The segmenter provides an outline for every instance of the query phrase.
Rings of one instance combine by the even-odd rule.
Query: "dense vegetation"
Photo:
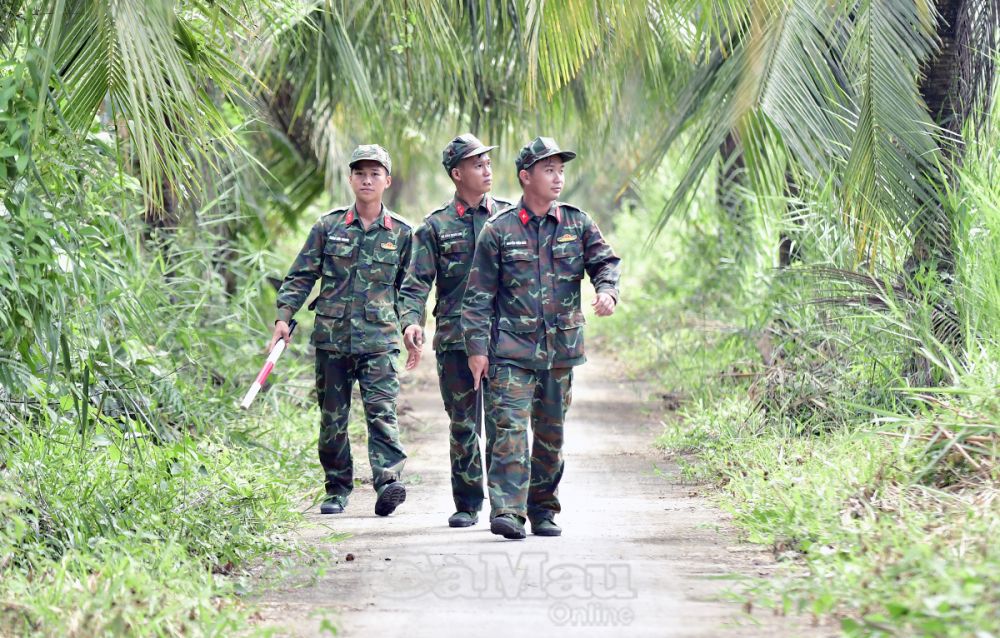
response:
[[[666,414],[659,445],[672,452],[691,477],[720,487],[719,503],[732,514],[746,539],[769,546],[786,567],[780,577],[749,584],[740,596],[751,603],[804,614],[853,636],[991,636],[999,633],[1000,554],[994,541],[998,524],[1000,342],[997,319],[1000,308],[1000,215],[994,128],[970,149],[957,175],[961,185],[948,195],[953,212],[955,267],[946,283],[923,271],[918,293],[892,271],[844,271],[853,251],[849,238],[838,231],[842,213],[823,198],[797,201],[795,221],[779,213],[736,227],[711,193],[703,193],[683,218],[672,218],[658,240],[643,248],[649,225],[641,208],[616,219],[616,244],[626,247],[625,302],[610,322],[592,324],[635,365],[638,376],[656,381]],[[779,267],[781,238],[794,232],[798,261]],[[945,312],[962,334],[944,342],[935,335]],[[653,183],[647,204],[655,208],[669,188]],[[659,178],[672,180],[669,168]]]
[[[415,220],[448,192],[436,155],[455,131],[471,129],[496,144],[499,192],[514,193],[511,161],[520,142],[543,132],[580,151],[566,197],[592,210],[626,250],[626,294],[610,335],[682,402],[680,419],[669,421],[662,445],[695,453],[690,470],[718,483],[747,536],[808,567],[807,577],[761,587],[754,599],[837,619],[856,634],[996,635],[997,623],[996,479],[1000,251],[994,61],[1000,8],[988,1],[778,2],[535,0],[483,1],[387,0],[380,2],[262,0],[0,0],[0,537],[0,634],[229,635],[247,613],[236,600],[245,566],[281,546],[299,499],[316,493],[308,380],[308,357],[287,358],[279,392],[266,393],[250,418],[233,411],[239,393],[253,375],[270,317],[274,282],[310,220],[332,201],[345,202],[342,160],[358,142],[380,141],[392,151],[397,169],[389,204]]]

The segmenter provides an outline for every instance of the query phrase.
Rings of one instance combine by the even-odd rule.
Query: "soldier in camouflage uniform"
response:
[[[527,517],[535,535],[558,536],[562,531],[553,518],[559,512],[558,487],[564,468],[562,453],[564,417],[571,401],[572,367],[585,362],[580,285],[586,271],[597,292],[592,304],[598,317],[612,314],[618,301],[619,260],[590,216],[574,206],[556,201],[563,187],[563,164],[576,157],[574,152],[561,150],[552,138],[539,137],[522,148],[515,162],[524,195],[517,205],[490,217],[479,236],[462,309],[462,323],[471,372],[476,386],[486,377],[487,417],[496,433],[487,475],[492,511],[491,532],[510,539],[525,538],[524,522]],[[529,420],[534,436],[529,458],[528,433]]]
[[[455,184],[456,194],[452,199],[428,215],[415,233],[413,255],[409,271],[400,290],[401,314],[405,345],[410,351],[407,368],[414,367],[419,360],[419,351],[422,344],[426,305],[432,285],[437,282],[436,302],[433,312],[436,324],[433,346],[436,353],[440,392],[450,421],[450,450],[452,490],[456,511],[448,520],[450,527],[468,527],[476,524],[484,498],[483,473],[479,444],[482,433],[477,428],[476,395],[468,365],[460,323],[461,306],[476,239],[488,217],[511,204],[506,201],[493,198],[488,194],[492,184],[492,169],[488,153],[497,146],[487,146],[470,133],[452,139],[442,153],[442,164]],[[487,436],[487,456],[491,436]]]
[[[316,385],[321,414],[318,454],[326,477],[326,495],[320,513],[333,514],[342,512],[353,486],[353,466],[347,429],[353,383],[358,382],[364,406],[368,430],[368,451],[377,497],[375,513],[385,517],[405,500],[405,488],[399,479],[406,457],[400,444],[396,415],[396,401],[399,389],[396,359],[400,349],[397,296],[411,253],[411,229],[408,223],[382,204],[382,193],[391,183],[391,160],[386,150],[377,145],[361,145],[351,154],[349,183],[356,197],[353,206],[328,212],[314,226],[277,294],[277,319],[271,346],[280,338],[288,339],[288,322],[305,301],[317,279],[322,278],[319,296],[308,308],[317,311],[312,341],[316,349]]]

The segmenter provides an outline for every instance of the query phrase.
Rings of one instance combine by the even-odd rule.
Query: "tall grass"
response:
[[[114,143],[96,128],[82,138],[67,133],[26,137],[34,110],[30,61],[6,63],[0,82],[5,126],[0,155],[5,170],[0,183],[0,419],[0,635],[92,636],[97,635],[230,635],[245,622],[246,611],[238,601],[243,568],[286,542],[282,536],[297,520],[298,499],[318,484],[313,461],[314,431],[309,412],[301,410],[308,392],[298,392],[280,410],[272,395],[261,395],[253,419],[236,412],[237,397],[255,375],[264,341],[260,311],[269,298],[261,264],[274,261],[250,242],[228,246],[226,271],[240,282],[239,294],[228,295],[218,256],[227,220],[210,211],[150,237],[149,212],[137,182],[119,169]],[[309,376],[308,364],[292,355],[284,358],[279,378]],[[45,126],[59,130],[59,118],[48,115]]]

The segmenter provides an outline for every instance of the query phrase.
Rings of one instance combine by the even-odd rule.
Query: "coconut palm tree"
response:
[[[14,0],[8,9],[6,27],[0,31],[0,46],[5,46],[7,57],[29,57],[37,63],[36,78],[41,90],[34,135],[47,134],[40,121],[44,108],[56,112],[62,125],[57,134],[88,131],[99,113],[117,128],[120,148],[134,164],[146,191],[155,201],[168,203],[198,186],[198,165],[215,165],[220,159],[217,146],[232,154],[240,148],[223,113],[222,104],[244,93],[246,71],[238,61],[237,46],[254,34],[249,8],[256,5],[242,1],[194,2],[115,0]]]
[[[695,12],[701,63],[680,95],[658,134],[658,158],[677,145],[687,145],[688,167],[683,180],[658,219],[658,228],[689,199],[731,131],[737,131],[753,187],[763,195],[775,195],[786,167],[795,181],[831,185],[855,240],[858,261],[875,257],[883,238],[906,238],[923,258],[949,262],[948,217],[939,204],[948,163],[960,159],[962,126],[977,112],[986,112],[993,99],[993,67],[1000,17],[996,0],[883,0],[821,2],[814,0],[757,0],[750,3],[705,3]]]
[[[223,0],[211,3],[182,0],[11,0],[4,26],[20,21],[27,25],[18,39],[7,27],[0,34],[10,53],[32,47],[44,52],[39,76],[45,89],[38,108],[56,108],[69,130],[86,131],[98,113],[117,127],[120,146],[160,209],[168,211],[203,187],[205,174],[243,171],[254,162],[238,132],[249,127],[262,135],[253,148],[273,174],[271,185],[283,182],[291,210],[298,210],[321,191],[325,169],[340,165],[340,155],[359,138],[391,132],[405,141],[444,123],[475,128],[498,139],[521,134],[511,129],[512,121],[557,122],[578,121],[589,130],[612,131],[619,105],[634,96],[622,94],[622,76],[642,70],[659,85],[672,75],[670,3],[651,0],[641,3],[565,0],[561,2],[468,0],[458,5],[446,0],[387,0],[374,4],[343,0]],[[408,148],[401,144],[404,164]]]

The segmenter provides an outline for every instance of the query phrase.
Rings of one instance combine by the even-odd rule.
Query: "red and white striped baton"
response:
[[[244,409],[248,409],[274,367],[278,359],[284,351],[286,347],[286,339],[279,339],[272,349],[265,363],[241,402],[240,407]],[[297,326],[297,321],[293,320],[289,324],[289,339]]]

